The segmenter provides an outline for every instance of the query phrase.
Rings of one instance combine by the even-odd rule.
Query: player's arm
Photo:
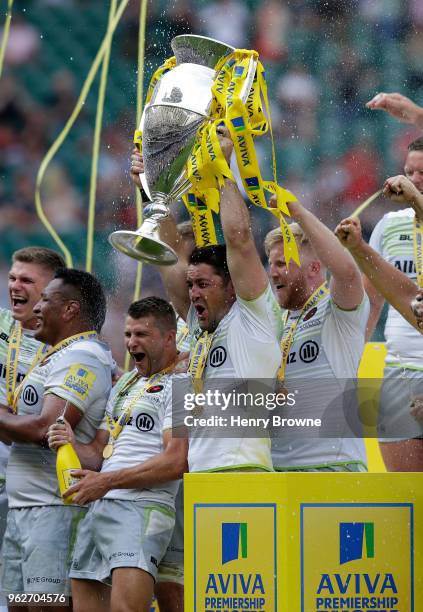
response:
[[[419,329],[417,321],[411,309],[411,302],[415,298],[418,289],[414,282],[384,259],[381,255],[363,240],[361,232],[360,222],[354,217],[341,221],[335,232],[341,242],[351,253],[360,268],[375,288],[410,324]]]
[[[45,444],[49,427],[54,423],[58,417],[64,414],[72,429],[74,429],[82,417],[81,411],[67,400],[57,396],[52,393],[44,395],[42,410],[39,415],[24,415],[14,414],[4,409],[0,411],[0,435],[4,434],[9,440],[19,442],[30,442],[38,444]]]
[[[108,441],[109,433],[103,429],[98,429],[94,438],[90,443],[85,444],[77,441],[72,428],[65,419],[65,423],[53,423],[48,430],[48,444],[51,449],[56,451],[61,446],[68,443],[72,445],[78,456],[83,468],[96,471],[100,469],[103,459],[103,450]]]
[[[340,243],[332,232],[309,211],[298,202],[290,202],[288,206],[293,220],[299,224],[308,238],[315,252],[319,259],[331,274],[330,288],[331,296],[336,305],[345,310],[353,310],[361,304],[364,296],[364,290],[359,269],[350,253]]]
[[[378,322],[385,302],[385,298],[381,294],[370,281],[366,275],[363,275],[363,284],[366,292],[369,298],[370,306],[370,311],[368,320],[366,328],[366,341],[370,340]]]
[[[188,471],[187,457],[188,447],[188,439],[172,437],[170,429],[163,432],[163,440],[164,450],[159,454],[136,466],[108,472],[99,473],[86,470],[76,470],[71,473],[80,480],[67,490],[65,496],[75,494],[74,503],[84,504],[99,499],[112,489],[143,489],[181,478],[184,472]]]
[[[423,130],[423,108],[417,105],[410,99],[398,93],[378,93],[375,97],[366,104],[366,108],[381,110],[385,111],[395,118],[403,122],[413,124]]]
[[[395,202],[403,204],[404,203],[413,207],[418,218],[423,219],[423,196],[409,178],[403,175],[398,175],[389,178],[385,181],[383,189],[383,195]]]
[[[169,299],[180,316],[185,320],[187,315],[190,304],[186,278],[188,263],[183,247],[183,240],[177,228],[176,223],[172,215],[160,222],[160,238],[175,251],[178,256],[178,262],[172,266],[157,266],[167,292]],[[144,166],[142,156],[136,148],[132,151],[131,162],[131,178],[135,185],[140,189],[142,189],[139,174],[144,172]]]
[[[227,178],[220,192],[220,215],[227,251],[227,260],[229,270],[236,294],[243,300],[253,300],[259,297],[265,290],[269,283],[268,278],[257,251],[252,234],[250,217],[244,200],[236,184]],[[229,131],[221,126],[218,130],[221,149],[228,163],[233,148],[233,144],[229,137]]]

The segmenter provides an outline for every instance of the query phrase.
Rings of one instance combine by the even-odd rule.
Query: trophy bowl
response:
[[[211,87],[216,76],[215,66],[222,58],[234,52],[234,48],[213,39],[194,35],[182,35],[174,38],[171,44],[176,60],[176,66],[163,74],[156,84],[150,100],[144,109],[139,128],[142,133],[144,172],[140,177],[143,188],[151,202],[144,211],[144,222],[137,231],[119,230],[108,236],[113,247],[135,259],[159,265],[171,265],[178,260],[173,249],[159,239],[160,221],[169,216],[169,206],[189,191],[191,184],[187,179],[185,168],[200,129],[210,118],[212,95]],[[251,88],[257,65],[256,61],[252,59],[242,96],[245,100]]]

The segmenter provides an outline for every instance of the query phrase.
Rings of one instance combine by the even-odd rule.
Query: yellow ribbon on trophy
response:
[[[287,264],[292,260],[300,264],[297,246],[292,232],[283,215],[290,215],[287,203],[297,200],[292,193],[277,184],[273,136],[271,131],[273,181],[265,181],[262,177],[255,150],[253,137],[267,133],[271,126],[266,85],[262,63],[258,62],[253,84],[245,103],[241,97],[251,60],[259,58],[257,52],[248,50],[237,50],[221,60],[216,69],[217,74],[212,89],[211,121],[200,130],[197,140],[187,164],[187,175],[193,186],[193,191],[183,198],[189,210],[189,202],[202,194],[208,207],[214,209],[218,201],[218,190],[223,184],[225,177],[234,180],[233,175],[221,152],[216,130],[218,125],[224,123],[230,132],[241,178],[246,192],[251,203],[267,210],[279,217],[283,239]],[[277,199],[277,208],[270,208],[266,202],[265,191],[275,194]],[[213,235],[214,228],[211,224],[205,229],[206,218],[203,218],[203,234]],[[263,109],[262,102],[266,110],[267,117]],[[213,201],[213,208],[209,202]]]
[[[216,131],[218,126],[224,123],[230,132],[243,185],[251,203],[267,210],[279,218],[284,244],[285,255],[287,264],[292,260],[300,264],[298,251],[294,236],[283,215],[290,215],[287,203],[296,201],[295,195],[277,184],[276,161],[265,77],[263,66],[258,60],[258,53],[253,50],[239,49],[221,59],[216,68],[216,76],[212,86],[212,101],[210,111],[210,120],[199,130],[195,144],[186,165],[187,177],[193,186],[190,192],[183,196],[184,203],[192,219],[194,234],[197,246],[205,246],[217,244],[213,213],[219,213],[219,189],[223,186],[225,178],[236,181],[222,153]],[[264,134],[270,129],[271,136],[273,181],[266,181],[262,178],[252,137]],[[145,103],[149,102],[157,82],[165,72],[175,67],[176,61],[175,57],[170,57],[155,72],[150,82]],[[257,60],[257,67],[252,86],[245,103],[241,96],[249,70],[251,60]],[[265,191],[275,194],[277,199],[277,208],[270,208],[266,202]],[[142,132],[137,130],[134,136],[134,142],[141,152],[142,140]]]

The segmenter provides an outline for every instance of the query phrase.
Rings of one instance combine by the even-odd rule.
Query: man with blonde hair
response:
[[[265,240],[265,250],[269,260],[271,282],[280,306],[285,312],[282,316],[285,324],[281,341],[282,361],[278,373],[279,384],[292,393],[297,388],[296,404],[292,410],[293,416],[322,418],[323,432],[310,439],[305,429],[296,434],[280,432],[272,441],[272,456],[274,468],[279,471],[292,470],[361,471],[367,468],[363,441],[352,432],[347,422],[349,415],[341,413],[344,406],[347,381],[355,378],[364,344],[364,337],[369,308],[358,268],[348,251],[342,247],[332,232],[298,202],[289,203],[291,217],[295,222],[291,226],[299,248],[301,266],[291,261],[288,268],[286,263],[281,230],[277,228],[268,233]],[[331,276],[330,283],[325,279],[328,271]],[[311,387],[308,380],[313,378]]]

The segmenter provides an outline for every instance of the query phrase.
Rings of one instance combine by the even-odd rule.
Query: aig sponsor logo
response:
[[[219,367],[225,363],[227,355],[226,349],[222,346],[218,346],[213,349],[210,354],[209,360],[209,364],[213,367]]]
[[[26,385],[22,393],[22,398],[25,404],[29,406],[33,406],[37,404],[39,397],[37,392],[35,388],[31,385]]]

